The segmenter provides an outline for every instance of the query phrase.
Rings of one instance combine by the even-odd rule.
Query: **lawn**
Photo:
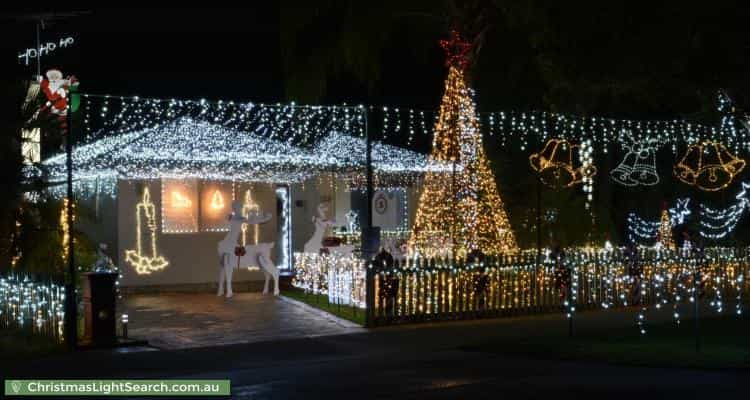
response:
[[[282,290],[281,294],[287,297],[301,302],[332,314],[338,317],[351,321],[360,325],[364,325],[365,321],[365,310],[346,305],[331,304],[328,300],[328,296],[319,294],[306,293],[301,289],[293,288]]]
[[[750,320],[730,314],[719,317],[709,317],[701,319],[699,328],[700,352],[696,351],[696,344],[693,320],[685,320],[678,326],[672,322],[649,326],[646,335],[641,335],[635,327],[622,331],[590,333],[581,333],[570,339],[567,335],[544,335],[537,337],[523,339],[509,347],[507,343],[486,343],[472,347],[468,350],[530,356],[539,358],[596,361],[618,364],[649,366],[690,367],[707,368],[750,368]]]
[[[44,356],[58,353],[66,351],[66,346],[55,342],[46,337],[32,334],[26,330],[10,329],[0,329],[0,362],[12,361],[17,360]]]

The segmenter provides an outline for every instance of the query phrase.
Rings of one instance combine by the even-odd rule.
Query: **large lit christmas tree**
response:
[[[409,244],[411,251],[426,256],[433,256],[438,254],[462,257],[475,250],[491,255],[516,251],[517,245],[483,147],[483,143],[471,91],[466,84],[464,71],[467,64],[464,55],[470,46],[455,33],[452,39],[441,43],[448,53],[449,74],[445,84],[445,90],[435,131],[430,162],[442,167],[427,173],[423,185],[413,231]],[[450,171],[445,172],[445,165],[450,165]]]

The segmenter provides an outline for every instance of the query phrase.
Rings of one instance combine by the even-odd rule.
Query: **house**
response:
[[[285,273],[292,272],[293,253],[301,251],[315,230],[312,221],[321,203],[327,204],[330,218],[335,220],[331,233],[351,242],[358,228],[351,218],[362,210],[366,202],[364,193],[366,144],[364,138],[335,130],[325,131],[311,143],[295,143],[281,135],[248,131],[197,118],[182,117],[148,127],[136,127],[101,136],[73,148],[75,201],[91,211],[93,217],[76,220],[77,227],[94,241],[107,243],[109,252],[122,271],[121,287],[134,290],[163,289],[208,290],[217,280],[217,243],[225,236],[232,200],[241,201],[246,212],[268,212],[273,216],[267,223],[248,227],[242,236],[245,243],[274,242],[273,262]],[[424,172],[441,167],[428,161],[425,154],[374,141],[372,155],[376,186],[372,223],[385,232],[403,236],[408,231],[416,209],[418,183]],[[65,181],[65,154],[59,154],[42,161],[52,181]],[[252,270],[244,270],[235,274],[235,285],[241,289],[244,281],[253,286],[262,279],[262,273]]]

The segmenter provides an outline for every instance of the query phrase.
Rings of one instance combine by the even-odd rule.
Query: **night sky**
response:
[[[81,90],[88,93],[152,97],[201,98],[274,103],[286,101],[279,35],[278,8],[273,7],[247,9],[224,9],[88,10],[84,15],[51,22],[42,33],[42,42],[71,34],[76,40],[74,47],[57,51],[43,61],[42,70],[51,67],[61,68],[66,75],[72,73],[81,80]],[[394,100],[395,105],[400,103],[432,108],[438,104],[444,72],[439,49],[434,42],[433,55],[437,66],[432,73],[420,74],[417,68],[400,68],[405,62],[400,61],[384,67],[393,73],[384,83],[386,87],[395,89],[389,99],[382,97],[372,98],[363,85],[346,78],[331,86],[323,103],[359,103],[369,100]],[[6,24],[3,30],[12,40],[2,42],[3,53],[12,55],[22,48],[34,46],[35,24],[31,21],[19,21]],[[15,65],[16,72],[22,76],[34,74],[37,66],[33,63],[27,67],[19,64]],[[403,50],[395,49],[393,57],[410,57]],[[410,90],[401,84],[407,80],[412,85]],[[410,103],[404,101],[405,96],[415,100]]]
[[[479,110],[538,109],[626,118],[652,118],[693,117],[712,108],[715,90],[724,87],[741,106],[750,103],[750,75],[746,72],[750,59],[749,8],[740,2],[694,5],[678,2],[639,5],[628,2],[583,3],[572,5],[532,1],[511,7],[500,1],[473,76]],[[288,95],[280,38],[283,8],[294,2],[289,1],[242,9],[170,9],[88,10],[81,16],[51,22],[42,33],[44,40],[70,34],[77,40],[74,48],[57,51],[45,61],[44,68],[54,66],[76,75],[82,83],[81,90],[90,93],[264,102],[300,101]],[[362,103],[433,110],[439,105],[446,71],[437,41],[445,36],[445,27],[435,24],[425,30],[421,20],[404,18],[381,21],[389,39],[379,48],[368,48],[363,51],[380,52],[379,79],[367,90],[367,83],[353,78],[344,67],[333,74],[319,104]],[[19,13],[2,14],[2,53],[12,62],[19,50],[34,44],[34,22],[16,19]],[[35,69],[6,61],[14,70],[14,76],[29,77]],[[340,37],[333,27],[328,38],[299,37],[299,43]],[[367,16],[366,5],[349,5],[348,11]],[[441,2],[431,2],[431,14],[440,15]],[[343,55],[337,55],[332,65],[343,65]],[[326,2],[329,12],[338,8]],[[429,32],[420,36],[414,33],[420,30]],[[314,9],[319,3],[305,3]]]
[[[277,18],[267,15],[274,10],[195,10],[179,11],[165,10],[105,10],[91,11],[86,15],[54,22],[42,32],[42,40],[72,34],[77,41],[74,48],[60,50],[51,56],[42,66],[60,66],[65,74],[73,73],[80,79],[82,91],[101,94],[138,95],[145,97],[175,97],[267,101],[279,101],[282,93],[282,79],[280,75]],[[30,44],[34,41],[35,30],[33,22],[18,23],[17,37]],[[36,66],[30,65],[28,69],[32,74]]]

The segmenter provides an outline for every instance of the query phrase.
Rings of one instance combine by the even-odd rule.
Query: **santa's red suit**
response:
[[[46,72],[46,78],[41,81],[40,88],[46,96],[47,101],[39,110],[43,112],[49,110],[50,113],[57,115],[61,125],[61,129],[65,132],[67,128],[67,124],[65,119],[68,109],[68,91],[70,86],[77,83],[76,77],[70,77],[64,80],[62,74],[59,70],[52,69]]]

